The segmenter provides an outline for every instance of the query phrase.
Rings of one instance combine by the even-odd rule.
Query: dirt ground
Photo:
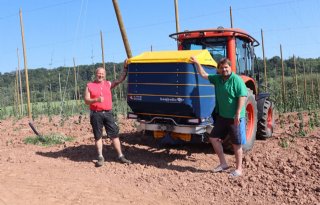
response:
[[[88,117],[83,117],[80,124],[77,116],[69,119],[62,125],[59,117],[54,117],[50,122],[48,118],[40,117],[33,122],[40,134],[59,133],[74,137],[74,141],[59,145],[45,147],[36,145],[24,144],[23,139],[34,134],[28,125],[28,119],[9,119],[0,121],[0,205],[15,204],[122,204],[249,204],[320,204],[320,128],[309,129],[308,120],[304,120],[307,135],[303,137],[298,137],[299,120],[295,112],[283,116],[284,124],[277,118],[276,122],[277,126],[274,132],[274,137],[265,141],[257,140],[252,151],[246,153],[244,157],[244,175],[237,178],[230,178],[227,173],[211,173],[212,168],[218,164],[218,159],[209,144],[187,145],[171,147],[160,146],[154,139],[143,136],[135,130],[135,121],[120,118],[122,148],[128,159],[135,163],[128,165],[121,164],[116,161],[117,156],[109,140],[105,140],[104,153],[106,161],[104,167],[95,168],[94,163],[96,154]],[[234,165],[234,156],[226,155],[229,165]]]

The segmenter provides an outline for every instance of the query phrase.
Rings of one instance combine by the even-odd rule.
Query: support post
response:
[[[22,39],[23,52],[24,60],[24,66],[26,82],[27,99],[28,111],[28,116],[31,120],[32,116],[31,108],[30,97],[29,85],[28,76],[27,61],[25,45],[24,33],[24,29],[22,16],[22,12],[21,8],[19,12],[20,18],[21,33]]]
[[[131,58],[132,56],[131,50],[127,36],[125,28],[123,22],[122,18],[118,4],[118,1],[116,0],[112,0],[114,7],[118,22],[118,23],[122,37],[124,44],[126,52],[128,58]]]

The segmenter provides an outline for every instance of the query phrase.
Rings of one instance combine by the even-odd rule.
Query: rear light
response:
[[[165,136],[165,132],[163,131],[154,131],[153,134],[154,138],[158,139],[164,137]]]
[[[197,124],[201,122],[199,118],[195,118],[197,119],[188,119],[189,124],[190,123]]]
[[[128,113],[127,118],[132,119],[137,119],[138,117],[138,115],[132,113]]]
[[[191,141],[191,134],[173,133],[175,132],[171,133],[172,138],[175,139],[179,139],[187,142]]]

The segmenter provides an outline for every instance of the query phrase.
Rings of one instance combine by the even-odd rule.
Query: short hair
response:
[[[104,68],[102,67],[98,67],[97,69],[96,67],[95,74],[99,71],[97,70],[104,70],[106,72]]]
[[[231,61],[227,58],[224,58],[220,59],[220,60],[218,64],[218,68],[220,68],[221,65],[228,64],[230,67],[231,65]]]

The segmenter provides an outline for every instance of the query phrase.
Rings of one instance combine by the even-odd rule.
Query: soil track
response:
[[[28,124],[28,119],[9,119],[0,121],[0,205],[5,204],[315,204],[320,204],[320,186],[319,182],[320,174],[320,128],[313,129],[305,128],[308,136],[302,137],[297,137],[299,123],[296,113],[291,113],[285,116],[285,121],[281,128],[278,119],[276,122],[278,126],[272,139],[256,142],[253,150],[245,154],[244,161],[244,176],[237,178],[229,178],[228,172],[215,174],[210,171],[219,161],[208,144],[178,146],[174,147],[161,147],[153,139],[145,137],[136,132],[134,122],[126,119],[119,119],[124,152],[134,163],[130,165],[124,165],[116,162],[116,154],[108,139],[105,144],[104,153],[106,164],[98,169],[94,165],[94,160],[96,156],[88,117],[84,117],[80,124],[77,116],[73,117],[63,123],[57,116],[50,121],[44,117],[36,119],[34,124],[41,134],[60,133],[74,137],[75,141],[56,146],[46,147],[24,144],[23,138],[34,135]],[[234,165],[234,158],[231,154],[226,156],[230,165]]]

